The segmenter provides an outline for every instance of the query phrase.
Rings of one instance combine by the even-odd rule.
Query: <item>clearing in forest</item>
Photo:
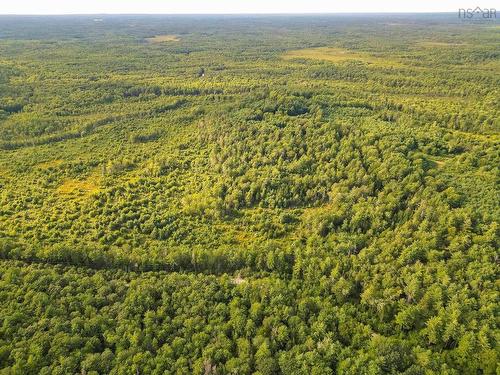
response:
[[[93,194],[99,190],[99,178],[96,176],[91,176],[85,180],[69,179],[65,180],[56,190],[58,194],[65,195],[75,195],[85,196]]]
[[[283,58],[287,60],[296,59],[303,59],[320,60],[332,62],[357,61],[380,66],[392,66],[401,65],[400,62],[380,57],[374,56],[364,52],[358,52],[336,47],[319,47],[315,48],[309,48],[289,51],[283,55]]]
[[[465,46],[468,44],[459,42],[459,43],[448,42],[428,41],[421,41],[416,44],[419,46],[429,48],[437,48],[442,47],[440,48],[455,47]]]
[[[145,39],[146,41],[150,43],[155,43],[172,42],[176,42],[180,41],[180,38],[178,36],[174,35],[155,35],[157,36],[146,38]]]
[[[57,160],[51,160],[37,164],[38,167],[42,169],[47,169],[52,167],[52,168],[60,166],[62,163],[63,165],[63,160],[59,159],[55,159]]]

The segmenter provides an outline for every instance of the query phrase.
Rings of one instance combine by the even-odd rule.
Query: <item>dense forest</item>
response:
[[[498,21],[466,22],[453,15],[363,15],[352,16],[74,16],[56,17],[0,16],[0,374],[255,374],[331,375],[336,374],[499,374],[500,106],[500,27]]]

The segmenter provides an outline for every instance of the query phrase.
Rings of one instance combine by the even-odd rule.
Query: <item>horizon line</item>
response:
[[[126,15],[149,16],[155,15],[160,16],[224,16],[233,16],[250,15],[254,16],[277,15],[343,15],[358,14],[356,15],[378,14],[382,15],[387,14],[446,14],[455,13],[458,11],[458,7],[457,10],[449,11],[389,11],[385,12],[369,11],[362,12],[356,11],[320,12],[272,12],[262,13],[258,12],[224,13],[137,13],[133,12],[117,13],[114,12],[110,13],[0,13],[0,16],[115,16]]]

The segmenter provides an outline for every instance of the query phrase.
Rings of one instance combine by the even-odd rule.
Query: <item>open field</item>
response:
[[[157,36],[146,38],[145,39],[146,41],[150,43],[157,43],[172,42],[176,42],[180,41],[180,38],[178,36],[174,35],[155,35]]]
[[[441,48],[439,47],[446,48],[450,48],[467,46],[467,44],[466,43],[454,42],[448,42],[428,41],[422,41],[417,43],[418,46],[420,46],[428,48]]]
[[[319,48],[314,48],[294,50],[286,52],[282,57],[287,60],[294,59],[305,59],[327,61],[337,63],[349,61],[356,61],[377,66],[401,66],[402,64],[396,60],[373,56],[367,53],[353,51],[345,49],[332,47],[317,47]]]
[[[98,183],[98,179],[94,177],[85,180],[81,180],[69,179],[64,181],[56,190],[58,194],[65,195],[70,195],[87,196],[91,194],[95,193],[99,190]]]

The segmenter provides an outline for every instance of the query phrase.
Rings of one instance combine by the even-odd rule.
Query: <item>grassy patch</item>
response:
[[[42,169],[47,169],[52,167],[56,167],[62,164],[64,160],[58,159],[55,160],[52,160],[44,162],[38,164],[38,167]]]
[[[96,176],[92,176],[84,180],[70,179],[65,180],[57,189],[56,192],[61,195],[71,195],[86,196],[90,195],[99,191],[99,178]]]
[[[359,61],[368,64],[380,66],[402,66],[400,62],[393,60],[375,56],[362,52],[357,52],[345,49],[332,47],[320,47],[316,48],[312,48],[289,51],[283,55],[283,58],[287,60],[296,59],[306,59],[328,61],[338,63],[348,61]]]
[[[465,46],[468,44],[464,43],[445,42],[431,41],[421,41],[417,43],[418,46],[428,48],[443,48],[456,47]]]
[[[433,167],[440,169],[444,167],[446,163],[449,158],[433,156],[428,156],[428,159],[433,163]]]
[[[178,36],[174,35],[157,35],[157,36],[146,38],[145,39],[148,43],[152,43],[154,44],[166,42],[176,42],[180,41],[180,38]]]

